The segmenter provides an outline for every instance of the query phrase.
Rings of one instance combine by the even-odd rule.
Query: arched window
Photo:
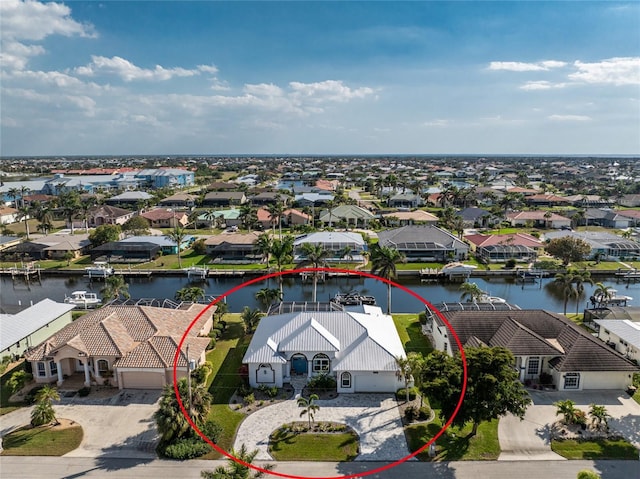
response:
[[[330,369],[330,360],[328,356],[324,354],[317,354],[313,359],[313,367],[312,369],[313,373],[328,373]]]
[[[344,388],[351,388],[351,374],[348,372],[343,372],[341,375],[341,387]]]

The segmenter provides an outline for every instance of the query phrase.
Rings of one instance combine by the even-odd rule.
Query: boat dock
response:
[[[0,274],[6,275],[10,275],[13,280],[18,279],[22,279],[27,282],[31,282],[32,278],[36,278],[39,282],[41,279],[41,268],[36,265],[32,264],[25,264],[27,265],[16,266],[0,270]]]
[[[616,278],[625,281],[636,281],[640,279],[640,272],[637,268],[629,269],[619,268],[615,274]]]

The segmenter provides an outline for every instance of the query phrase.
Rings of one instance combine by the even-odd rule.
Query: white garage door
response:
[[[395,392],[394,385],[395,387],[395,374],[392,378],[387,374],[359,373],[355,373],[355,392]]]
[[[164,385],[164,374],[141,372],[122,372],[122,376],[123,388],[138,389],[162,389]]]

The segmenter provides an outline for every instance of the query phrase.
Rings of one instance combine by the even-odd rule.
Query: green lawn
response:
[[[290,431],[286,432],[279,430],[270,435],[269,452],[277,461],[324,461],[337,462],[352,461],[357,456],[359,443],[357,434],[353,432],[341,433],[307,433],[297,434]]]
[[[568,459],[591,460],[614,459],[638,460],[638,451],[633,445],[624,440],[617,440],[601,439],[588,441],[572,440],[552,441],[551,446],[552,450],[558,454]]]
[[[20,407],[26,405],[21,403],[10,403],[9,399],[12,394],[6,383],[9,379],[13,373],[24,368],[24,361],[17,366],[10,370],[5,371],[5,373],[0,376],[0,415],[6,414]]]
[[[490,422],[481,422],[476,435],[472,437],[468,436],[472,428],[471,423],[461,429],[452,427],[448,428],[446,432],[436,440],[436,455],[434,459],[429,458],[426,451],[421,452],[417,457],[421,460],[449,461],[454,460],[496,460],[501,452],[498,439],[498,419]],[[438,433],[443,425],[438,417],[439,411],[435,409],[436,417],[433,422],[426,424],[418,424],[407,426],[405,429],[409,450],[413,452],[419,449]]]
[[[252,337],[243,335],[243,325],[239,314],[227,314],[224,319],[227,323],[227,328],[222,337],[217,343],[215,348],[207,353],[207,360],[212,364],[213,369],[207,380],[207,386],[213,397],[213,402],[208,418],[219,424],[224,429],[218,441],[218,445],[224,450],[229,451],[233,445],[236,431],[240,423],[245,416],[241,413],[233,411],[229,408],[229,400],[241,382],[238,372],[244,354]],[[203,459],[217,459],[222,456],[214,450],[203,457]]]
[[[75,449],[80,445],[83,435],[83,429],[78,425],[61,429],[50,426],[44,426],[33,428],[29,427],[18,430],[7,435],[3,439],[3,450],[2,455],[23,456],[61,456]]]
[[[417,314],[393,314],[392,316],[397,330],[406,352],[417,352],[425,355],[432,351],[433,347],[421,330],[421,325],[419,322]]]

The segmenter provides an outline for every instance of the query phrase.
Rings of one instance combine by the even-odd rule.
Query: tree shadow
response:
[[[124,469],[128,469],[139,465],[149,463],[157,459],[156,449],[158,444],[158,440],[157,436],[151,437],[150,431],[148,430],[126,438],[124,442],[101,449],[101,453],[96,459],[96,467],[101,470],[110,471],[116,471]]]

